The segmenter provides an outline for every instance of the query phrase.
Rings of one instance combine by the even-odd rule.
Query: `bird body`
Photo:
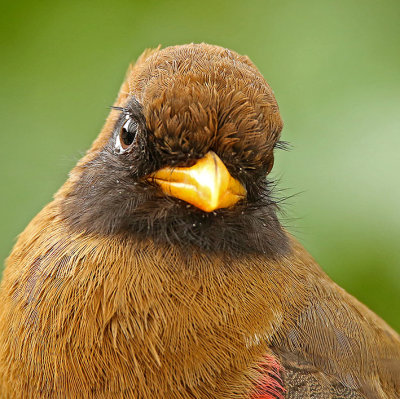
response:
[[[100,135],[51,202],[31,222],[19,238],[7,262],[0,293],[0,398],[232,398],[245,399],[358,398],[390,399],[400,397],[400,338],[385,322],[329,279],[303,247],[279,224],[269,182],[265,177],[270,172],[282,125],[277,104],[269,86],[248,58],[216,46],[196,44],[146,51],[131,69]]]

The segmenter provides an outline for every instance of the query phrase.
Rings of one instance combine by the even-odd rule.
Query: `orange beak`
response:
[[[221,160],[214,152],[210,151],[203,158],[198,160],[192,167],[166,167],[150,175],[147,179],[157,183],[165,194],[171,196],[178,198],[189,203],[206,212],[211,212],[217,209],[231,207],[246,196],[246,190],[240,182],[232,177],[224,164]]]

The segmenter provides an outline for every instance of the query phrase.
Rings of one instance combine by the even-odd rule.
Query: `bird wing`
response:
[[[366,397],[360,394],[358,390],[350,388],[344,385],[335,378],[327,375],[321,372],[314,366],[305,360],[305,359],[291,353],[281,351],[278,355],[284,369],[283,378],[286,394],[286,399],[304,399],[308,398],[329,399],[366,399]]]
[[[272,349],[276,352],[284,369],[285,388],[289,391],[287,398],[354,398],[385,399],[400,397],[400,336],[374,313],[330,280],[327,276],[323,276],[311,289],[312,293],[307,304],[292,325],[284,331],[278,331],[272,340]],[[314,392],[321,392],[316,397]]]
[[[259,363],[259,370],[261,370],[261,375],[250,399],[307,399],[311,398],[326,399],[367,399],[356,390],[345,386],[336,379],[321,372],[314,366],[299,356],[289,352],[276,350],[273,354],[266,354],[263,362]]]

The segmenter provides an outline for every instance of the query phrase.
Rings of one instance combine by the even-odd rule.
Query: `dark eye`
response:
[[[136,136],[138,126],[136,122],[131,118],[127,118],[123,125],[119,130],[119,134],[116,140],[116,150],[120,153],[125,152],[133,143]]]

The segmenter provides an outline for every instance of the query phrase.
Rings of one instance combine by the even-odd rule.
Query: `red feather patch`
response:
[[[270,355],[266,355],[263,362],[259,363],[259,368],[261,369],[262,375],[255,388],[255,390],[250,399],[284,399],[286,391],[283,385],[282,374],[283,368],[275,357]]]

